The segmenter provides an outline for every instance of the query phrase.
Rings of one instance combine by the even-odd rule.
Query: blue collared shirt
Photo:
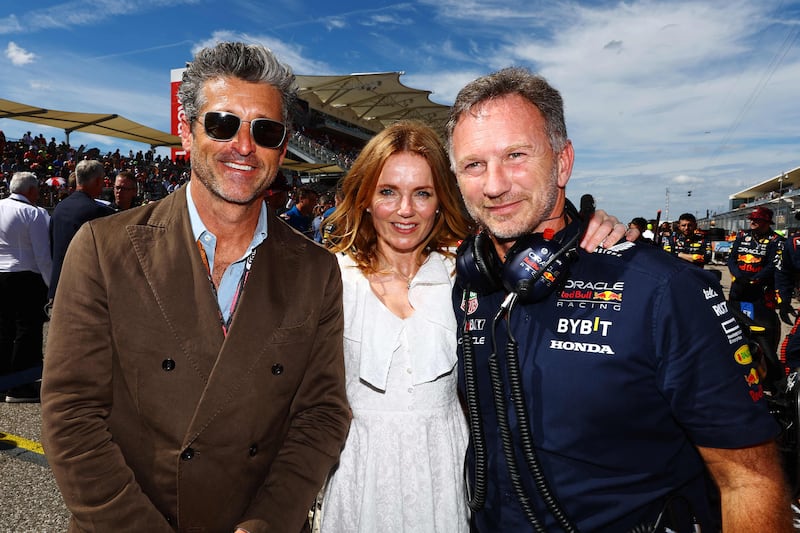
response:
[[[232,302],[240,279],[243,274],[247,257],[251,254],[253,249],[262,243],[267,237],[267,211],[266,206],[263,201],[257,225],[249,247],[239,259],[228,266],[216,290],[218,304],[224,321],[229,321]],[[216,236],[208,230],[200,217],[191,195],[191,181],[187,186],[187,205],[194,238],[201,243],[206,254],[210,271],[213,272],[214,264],[214,256],[216,245]]]

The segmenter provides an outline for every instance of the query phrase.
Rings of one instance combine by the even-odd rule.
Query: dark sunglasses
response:
[[[228,141],[234,138],[238,132],[243,121],[250,124],[250,132],[254,142],[265,148],[279,148],[283,143],[287,134],[286,126],[279,122],[264,118],[260,118],[249,121],[244,121],[235,114],[225,112],[209,111],[202,116],[202,121],[206,134],[211,138],[218,141]]]

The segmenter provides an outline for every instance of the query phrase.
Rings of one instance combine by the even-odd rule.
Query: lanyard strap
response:
[[[227,321],[224,318],[222,312],[218,304],[217,308],[220,322],[224,336],[227,336],[235,312],[237,308],[251,269],[256,253],[257,247],[253,249],[246,259],[243,271],[238,282],[231,304]],[[218,294],[211,275],[211,269],[206,252],[200,240],[196,241],[203,263],[205,266],[208,279],[216,301],[218,301]]]

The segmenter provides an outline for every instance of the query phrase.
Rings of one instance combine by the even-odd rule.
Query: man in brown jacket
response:
[[[266,210],[263,196],[286,153],[288,112],[294,93],[292,72],[262,46],[223,43],[199,52],[185,73],[179,95],[185,112],[181,135],[184,148],[191,152],[192,182],[160,202],[85,224],[74,238],[65,260],[49,332],[42,390],[43,438],[47,457],[72,516],[70,531],[205,532],[297,532],[303,528],[308,509],[340,451],[349,423],[343,370],[341,280],[334,256],[291,230]]]

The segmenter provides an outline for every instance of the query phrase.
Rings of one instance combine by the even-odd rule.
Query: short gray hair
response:
[[[178,94],[178,98],[183,107],[187,120],[190,125],[198,118],[200,109],[206,104],[203,89],[207,81],[219,78],[236,78],[249,82],[269,84],[280,92],[282,100],[282,121],[289,127],[289,111],[296,97],[295,77],[290,67],[280,62],[270,50],[261,45],[236,42],[221,42],[212,47],[203,48],[195,56],[184,72]]]
[[[17,172],[14,173],[10,182],[9,189],[11,193],[26,195],[32,188],[40,186],[37,176],[31,172]]]
[[[84,186],[96,179],[102,179],[105,175],[105,169],[102,163],[96,160],[80,160],[75,167],[76,183],[77,186]]]
[[[552,151],[559,154],[564,148],[568,139],[564,116],[563,101],[559,91],[554,88],[541,76],[532,73],[527,69],[520,67],[509,67],[479,78],[469,83],[459,92],[453,105],[446,126],[447,147],[451,158],[453,157],[452,144],[453,131],[462,116],[486,101],[511,95],[518,95],[527,100],[540,111],[545,121],[546,130]]]

